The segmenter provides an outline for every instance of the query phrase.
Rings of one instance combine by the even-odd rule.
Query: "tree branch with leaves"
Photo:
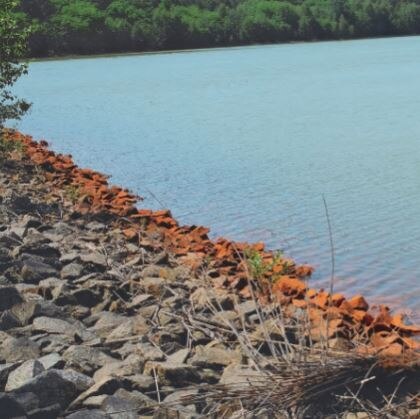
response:
[[[28,102],[19,98],[13,93],[11,89],[20,76],[27,73],[27,65],[24,61],[27,48],[27,43],[30,32],[30,27],[16,10],[20,3],[15,0],[0,0],[0,129],[2,129],[7,120],[18,120],[26,113],[30,106]]]

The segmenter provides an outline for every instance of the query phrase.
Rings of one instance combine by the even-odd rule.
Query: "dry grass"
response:
[[[187,309],[184,314],[183,322],[191,337],[197,330],[232,349],[239,348],[244,357],[243,373],[238,373],[235,379],[222,384],[193,386],[194,392],[183,397],[175,403],[161,404],[160,408],[167,412],[167,417],[172,417],[173,412],[191,405],[197,406],[203,417],[252,418],[256,417],[277,418],[300,418],[349,417],[350,412],[363,412],[370,418],[396,418],[409,417],[409,411],[417,406],[420,392],[419,365],[413,365],[412,369],[394,371],[382,368],[375,357],[360,356],[354,351],[342,351],[330,349],[327,340],[315,343],[308,339],[309,323],[306,310],[299,309],[297,316],[287,316],[279,304],[261,305],[253,292],[252,297],[254,308],[251,316],[243,314],[232,322],[223,308],[223,294],[218,294],[210,284],[206,290],[207,299],[206,308],[208,315],[203,315],[203,310]],[[240,314],[242,301],[237,297],[235,310]]]

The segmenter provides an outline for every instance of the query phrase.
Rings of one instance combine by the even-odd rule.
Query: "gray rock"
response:
[[[154,265],[148,265],[142,270],[142,274],[143,278],[150,277],[159,277],[162,269],[162,267]]]
[[[194,417],[197,413],[196,407],[192,402],[190,405],[188,399],[198,394],[198,389],[189,389],[185,390],[179,390],[174,392],[170,394],[165,398],[163,402],[163,406],[168,405],[170,406],[169,412],[167,412],[169,417],[179,418],[185,419]],[[179,411],[176,411],[178,407]]]
[[[95,252],[97,253],[83,254],[82,253],[81,258],[82,262],[86,263],[91,264],[99,268],[103,271],[108,267],[107,259],[106,256],[101,253]]]
[[[154,296],[161,296],[163,291],[163,288],[166,282],[163,278],[157,277],[146,277],[142,280],[141,284],[146,293],[150,294]]]
[[[10,337],[0,342],[0,358],[6,362],[12,363],[13,362],[24,361],[38,358],[40,355],[40,351],[39,347],[37,343],[25,337],[17,338]]]
[[[216,368],[220,368],[234,363],[239,364],[242,359],[241,353],[219,347],[203,346],[197,346],[195,349],[195,355],[191,359],[191,364],[197,366],[201,367]]]
[[[148,294],[139,294],[135,296],[128,305],[127,307],[130,309],[133,309],[138,308],[146,304],[146,303],[150,303],[154,298],[152,295]]]
[[[28,417],[31,419],[56,419],[59,415],[62,409],[60,405],[56,403],[42,408],[37,408],[28,412]]]
[[[38,289],[37,284],[18,283],[14,284],[14,285],[17,290],[22,296],[25,300],[32,299],[36,299],[40,297],[37,294]],[[13,306],[12,309],[14,308]]]
[[[0,286],[0,311],[2,311],[6,310],[23,301],[23,300],[16,288],[11,286]]]
[[[21,387],[37,375],[44,371],[44,367],[39,361],[35,360],[27,360],[20,366],[10,373],[6,385],[5,390],[9,392],[17,389]]]
[[[65,417],[67,419],[116,419],[118,418],[114,415],[111,416],[100,410],[96,409],[84,409],[79,411],[78,411],[71,414]]]
[[[20,241],[21,239],[22,241],[25,236],[27,229],[18,225],[11,224],[8,230],[9,232],[18,237],[19,237]]]
[[[21,322],[19,320],[10,310],[5,310],[0,316],[0,330],[5,331],[6,331],[13,328],[22,326]]]
[[[84,266],[78,263],[74,262],[71,263],[63,267],[61,271],[61,277],[62,279],[66,279],[73,280],[79,278],[83,275],[84,267]]]
[[[16,225],[20,227],[25,229],[27,231],[30,229],[35,229],[41,226],[42,223],[41,223],[40,219],[34,216],[27,214],[25,214],[17,223]]]
[[[221,377],[221,372],[222,374],[223,370],[217,370],[213,368],[204,368],[200,367],[198,371],[201,379],[200,382],[212,384],[215,384],[219,382]]]
[[[144,373],[145,374],[152,376],[156,375],[161,385],[171,385],[175,387],[178,387],[191,384],[199,381],[199,376],[195,367],[187,364],[178,364],[167,362],[155,362],[149,361],[145,364]]]
[[[135,403],[126,399],[113,395],[106,397],[103,402],[101,408],[102,410],[119,419],[138,419],[138,416],[136,412],[137,407]],[[113,413],[118,412],[120,413]]]
[[[62,308],[57,306],[53,303],[49,301],[39,300],[41,301],[36,301],[26,301],[16,305],[11,309],[11,311],[21,323],[22,325],[26,325],[31,323],[34,318],[39,317],[63,318],[67,316]]]
[[[8,363],[4,364],[0,364],[0,391],[3,391],[4,387],[7,382],[8,377],[11,372],[19,366],[19,363]]]
[[[113,394],[122,399],[127,400],[135,404],[138,410],[139,409],[148,411],[152,408],[156,406],[156,401],[152,399],[145,394],[136,390],[128,391],[124,388],[120,388]]]
[[[56,222],[58,223],[53,224],[51,228],[48,232],[44,233],[45,236],[50,233],[62,235],[67,237],[73,233],[74,231],[73,227],[69,225],[69,223],[62,221]]]
[[[104,379],[97,382],[91,386],[86,390],[79,395],[71,404],[70,408],[76,408],[80,406],[87,398],[98,395],[103,394],[107,394],[109,395],[114,393],[115,391],[123,386],[123,380],[112,377],[108,377]]]
[[[90,308],[93,307],[98,304],[101,300],[101,294],[90,289],[77,289],[71,293],[71,296],[75,299],[76,303],[82,306]]]
[[[36,342],[42,347],[42,351],[44,354],[48,354],[56,352],[60,353],[63,351],[73,343],[75,339],[71,337],[65,335],[53,334],[44,334],[40,336],[35,336]]]
[[[77,260],[80,260],[80,253],[74,252],[71,252],[67,253],[63,253],[61,257],[60,258],[60,262],[65,263],[63,264],[68,264]]]
[[[149,330],[149,326],[146,321],[140,314],[136,316],[131,318],[127,318],[127,320],[115,328],[112,332],[107,335],[106,341],[111,341],[125,338],[135,336],[141,336],[146,334]]]
[[[93,378],[96,383],[110,377],[125,377],[130,376],[141,373],[143,369],[144,364],[143,360],[139,356],[135,354],[130,354],[125,360],[121,361],[114,360],[106,363],[94,373]]]
[[[11,392],[13,393],[9,393],[18,404],[22,407],[25,412],[29,412],[34,411],[34,410],[39,408],[39,401],[37,397],[34,393],[30,392],[21,393]]]
[[[152,336],[153,342],[157,345],[166,353],[172,353],[180,349],[185,348],[187,340],[187,331],[182,324],[178,323],[174,323],[169,327],[163,330],[159,330]]]
[[[85,406],[89,408],[100,408],[104,400],[108,397],[110,397],[107,395],[100,395],[96,396],[93,396],[89,397],[83,401],[83,406]]]
[[[60,259],[60,251],[57,249],[47,244],[39,243],[26,243],[21,246],[13,250],[13,254],[16,258],[20,254],[26,254],[38,256],[44,258],[51,259],[55,258]]]
[[[74,325],[66,321],[60,319],[42,316],[43,317],[38,317],[34,319],[33,324],[33,331],[39,331],[56,334],[64,334],[68,336],[73,336],[81,330]]]
[[[32,246],[30,245],[38,246],[42,244],[45,244],[50,242],[51,241],[35,228],[29,228],[26,233],[25,237],[23,241],[24,245],[27,245]]]
[[[10,231],[0,232],[0,246],[5,247],[9,249],[13,248],[16,246],[21,245],[22,241],[20,235],[13,231],[9,230]]]
[[[38,360],[43,366],[45,370],[51,369],[54,368],[60,368],[64,366],[65,362],[61,356],[58,353],[54,352],[49,354],[48,354],[38,359]]]
[[[51,298],[51,296],[55,298],[59,295],[54,295],[54,291],[57,287],[58,289],[63,284],[67,285],[69,283],[68,282],[62,279],[52,277],[43,280],[39,282],[38,287],[39,285],[39,290],[45,298]]]
[[[74,398],[91,384],[92,380],[88,377],[74,371],[50,369],[39,374],[22,386],[18,388],[15,392],[20,393],[34,393],[37,397],[39,401],[39,407],[45,407],[57,403],[63,408],[66,408]]]
[[[146,304],[148,305],[141,306],[137,308],[138,313],[142,315],[143,317],[147,319],[151,319],[155,317],[156,313],[158,313],[160,309],[160,306],[156,304],[151,304],[153,305]]]
[[[21,271],[21,275],[23,280],[28,283],[37,284],[42,280],[47,278],[57,276],[58,272],[56,268],[52,266],[47,264],[35,257],[26,258],[23,264]]]
[[[222,376],[220,380],[220,384],[228,385],[233,384],[238,385],[242,385],[245,387],[249,386],[254,381],[257,387],[261,382],[261,374],[257,371],[242,365],[231,364],[224,369]]]
[[[76,371],[70,368],[63,370],[56,370],[62,378],[73,383],[78,391],[81,392],[85,391],[94,385],[94,380],[90,377],[86,375]]]
[[[86,229],[96,232],[100,232],[106,230],[107,228],[108,227],[104,224],[97,221],[94,221],[87,223],[85,227],[87,228]]]
[[[71,310],[71,316],[76,319],[81,320],[85,319],[87,317],[91,314],[91,310],[87,307],[86,307],[78,305],[77,306],[73,306]]]
[[[114,361],[112,360],[114,359],[107,355],[98,349],[83,345],[72,345],[63,353],[62,357],[66,362],[67,366],[77,368],[75,369],[80,370],[89,375],[90,375],[99,368]]]
[[[345,415],[345,419],[368,419],[372,416],[368,413],[366,412],[350,412],[352,413],[348,413]]]
[[[99,319],[91,328],[91,330],[98,334],[101,337],[107,338],[111,332],[115,330],[119,326],[127,321],[127,317],[125,317],[115,313],[105,311],[97,314],[99,314],[98,319]]]
[[[137,352],[141,358],[147,361],[163,361],[166,357],[162,350],[161,350],[157,347],[148,343],[137,343],[135,352]]]
[[[153,390],[155,390],[155,379],[150,376],[143,374],[135,374],[127,377],[127,379],[130,383],[130,388],[137,390],[141,392],[147,392]]]
[[[8,269],[13,266],[13,259],[8,249],[5,248],[0,246],[0,272],[4,272]],[[4,278],[5,281],[4,285],[7,285],[6,278]]]
[[[190,351],[188,348],[184,348],[174,353],[167,357],[167,361],[172,363],[176,363],[181,364],[185,362],[189,355]]]
[[[136,412],[136,404],[128,400],[123,399],[117,396],[109,396],[105,398],[102,404],[101,409],[107,413],[119,419],[138,419],[138,416]]]
[[[0,393],[0,410],[2,417],[6,419],[9,418],[26,418],[26,413],[22,406],[10,395],[5,393]]]

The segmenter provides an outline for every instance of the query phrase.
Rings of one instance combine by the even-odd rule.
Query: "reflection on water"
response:
[[[21,81],[17,90],[35,103],[32,112],[19,126],[24,131],[50,140],[56,150],[72,153],[78,163],[112,174],[112,182],[127,186],[146,197],[146,207],[168,206],[182,222],[211,226],[214,235],[222,235],[239,240],[265,241],[273,248],[280,248],[301,262],[309,262],[318,268],[312,282],[317,286],[328,286],[330,271],[330,253],[327,226],[321,196],[326,197],[331,215],[336,248],[337,274],[336,289],[348,293],[364,293],[374,301],[395,301],[398,305],[415,309],[420,300],[420,224],[418,216],[420,205],[420,53],[420,37],[254,47],[185,53],[39,62],[30,64],[30,75]]]

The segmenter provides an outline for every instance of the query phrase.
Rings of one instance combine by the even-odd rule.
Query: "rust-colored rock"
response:
[[[273,291],[276,292],[280,291],[282,293],[287,296],[299,297],[304,295],[306,290],[306,286],[304,282],[296,278],[288,276],[281,276],[275,283],[273,287]]]
[[[369,307],[368,303],[366,301],[363,296],[359,295],[352,297],[348,302],[353,309],[358,310],[362,310],[367,311]]]

